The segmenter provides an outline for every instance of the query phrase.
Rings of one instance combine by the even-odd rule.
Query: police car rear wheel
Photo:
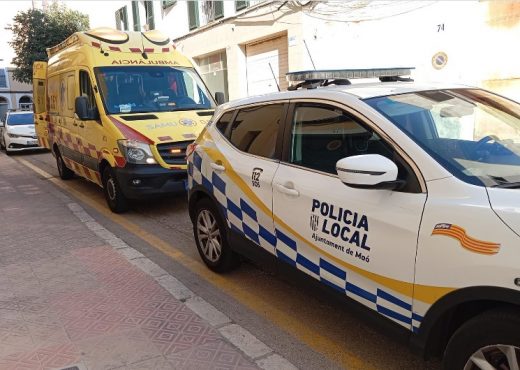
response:
[[[67,180],[71,179],[74,175],[73,171],[66,167],[65,163],[59,151],[56,151],[56,158],[57,166],[60,178],[63,180]]]
[[[103,189],[106,201],[108,205],[112,212],[117,213],[122,213],[128,211],[128,202],[127,198],[123,194],[118,182],[113,171],[110,167],[106,167],[103,172]]]
[[[221,218],[213,202],[208,199],[203,199],[197,203],[194,227],[194,235],[196,242],[197,248],[202,259],[207,266],[212,270],[218,272],[223,272],[232,270],[239,265],[239,257],[229,246],[227,239],[225,224]]]
[[[511,370],[520,368],[520,334],[518,330],[520,326],[520,316],[512,310],[498,310],[486,312],[475,317],[464,324],[455,332],[449,341],[444,357],[443,365],[446,370],[464,370],[497,369]]]

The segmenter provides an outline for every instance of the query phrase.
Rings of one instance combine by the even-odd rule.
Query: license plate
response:
[[[28,140],[27,143],[27,145],[36,145],[38,144],[38,140]]]

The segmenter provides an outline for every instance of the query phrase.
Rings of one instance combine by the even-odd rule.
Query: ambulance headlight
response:
[[[151,145],[135,140],[124,139],[126,140],[119,140],[118,143],[121,151],[125,156],[127,162],[134,164],[155,164],[157,163],[154,158],[150,146]]]

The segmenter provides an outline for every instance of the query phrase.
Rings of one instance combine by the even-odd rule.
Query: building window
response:
[[[229,98],[228,90],[227,61],[226,54],[224,51],[200,58],[195,58],[200,71],[201,76],[208,88],[213,95],[217,92],[223,92],[227,101]]]
[[[144,1],[145,13],[146,20],[147,30],[151,30],[155,29],[154,18],[153,5],[153,1]]]
[[[174,5],[177,1],[175,0],[162,0],[162,5],[163,9],[169,8],[170,7]]]
[[[244,9],[249,6],[249,1],[235,1],[235,7],[236,11],[238,11]]]
[[[32,98],[29,96],[22,96],[19,100],[19,106],[20,110],[27,111],[28,111],[32,110],[33,104]]]
[[[188,6],[189,27],[190,30],[196,29],[199,25],[199,16],[198,5],[198,1],[189,1],[187,2]]]
[[[4,68],[0,68],[0,88],[6,88],[8,87],[7,82],[7,70]]]
[[[139,31],[141,30],[140,26],[139,7],[138,1],[132,1],[132,6],[133,26],[133,30],[135,31]]]
[[[206,23],[209,23],[224,16],[224,12],[223,1],[211,1],[207,0],[203,2],[202,7],[206,19]]]
[[[115,15],[116,19],[116,29],[126,31],[130,29],[129,28],[128,22],[127,7],[125,6],[116,11]]]

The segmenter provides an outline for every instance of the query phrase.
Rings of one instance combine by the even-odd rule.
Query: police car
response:
[[[208,125],[188,151],[189,206],[197,247],[204,262],[212,270],[222,272],[238,266],[240,254],[255,255],[262,251],[313,277],[343,295],[362,304],[407,330],[412,347],[427,356],[442,356],[445,369],[519,369],[520,352],[520,104],[481,89],[454,85],[423,85],[409,80],[410,68],[398,69],[315,71],[287,74],[293,84],[289,91],[249,98],[221,105]],[[381,79],[376,83],[350,83],[357,77]]]

